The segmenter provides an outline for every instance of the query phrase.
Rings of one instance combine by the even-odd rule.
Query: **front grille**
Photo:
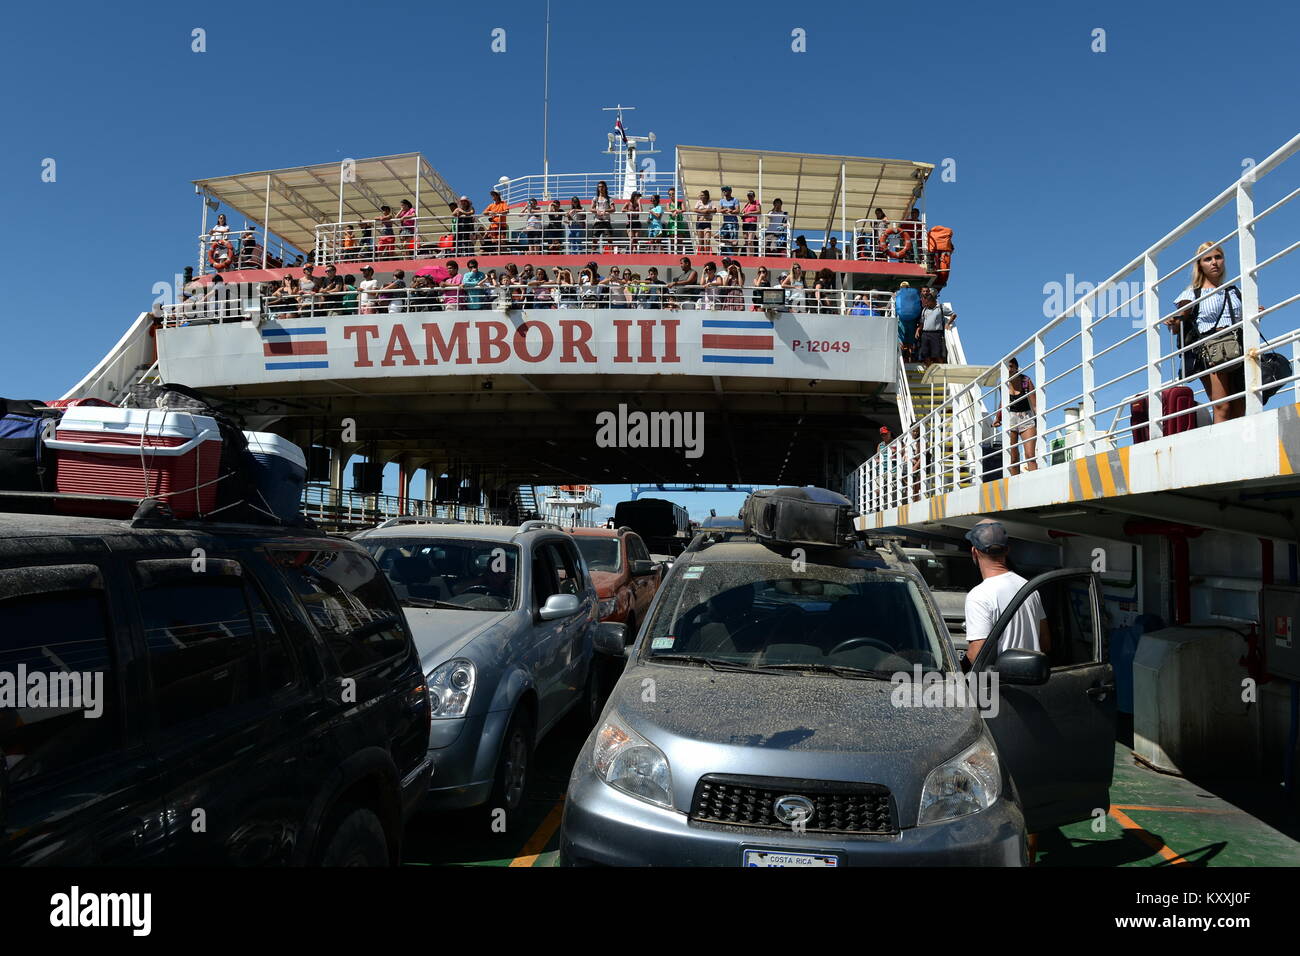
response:
[[[701,776],[694,793],[689,818],[690,822],[783,830],[790,830],[792,825],[777,818],[774,804],[780,797],[793,796],[804,797],[812,803],[814,810],[804,827],[806,832],[815,833],[890,834],[898,832],[889,789],[883,785],[714,774]]]

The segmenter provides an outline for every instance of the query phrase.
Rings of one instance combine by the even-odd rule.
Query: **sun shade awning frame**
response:
[[[677,173],[683,196],[691,206],[701,190],[708,189],[713,202],[720,198],[722,185],[732,186],[734,196],[743,202],[747,190],[754,189],[766,214],[775,198],[781,198],[794,231],[828,232],[839,228],[842,216],[850,225],[858,219],[871,218],[879,206],[891,220],[904,219],[921,198],[926,183],[935,166],[931,164],[904,160],[695,146],[677,146]]]
[[[317,224],[372,219],[384,204],[397,211],[403,198],[411,200],[419,216],[443,214],[458,195],[420,153],[415,152],[362,159],[351,159],[290,168],[246,173],[193,181],[198,193],[219,202],[246,222],[229,221],[231,232],[239,232],[245,224],[267,230],[304,252],[313,248]]]

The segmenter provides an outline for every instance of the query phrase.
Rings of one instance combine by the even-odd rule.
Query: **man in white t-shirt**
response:
[[[362,268],[363,280],[358,284],[359,293],[360,314],[375,314],[377,309],[379,281],[374,278],[374,268],[366,264]]]
[[[1018,592],[1027,583],[1025,578],[1008,569],[1009,542],[1005,527],[995,519],[984,519],[965,535],[972,545],[971,554],[984,580],[967,594],[965,602],[965,623],[968,645],[966,656],[973,663],[996,622]],[[1047,652],[1051,644],[1046,613],[1039,595],[1036,591],[1020,607],[999,639],[998,653],[1011,648]]]

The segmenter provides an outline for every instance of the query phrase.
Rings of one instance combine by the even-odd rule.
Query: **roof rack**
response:
[[[395,526],[411,524],[459,524],[466,523],[451,518],[409,515],[402,515],[387,519],[376,526],[373,530],[379,530]]]
[[[540,520],[535,519],[526,521],[519,525],[516,533],[524,533],[529,531],[547,528],[563,532],[563,527],[557,523],[552,521]]]

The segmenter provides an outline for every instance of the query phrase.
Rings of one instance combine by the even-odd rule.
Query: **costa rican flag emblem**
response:
[[[325,357],[328,351],[325,327],[302,327],[298,328],[266,328],[261,330],[266,370],[313,369],[329,368],[329,362]],[[304,358],[309,356],[322,356],[318,359]]]
[[[770,365],[774,363],[774,326],[772,320],[757,318],[740,319],[707,319],[702,321],[702,357],[705,362],[729,364],[763,364]]]

